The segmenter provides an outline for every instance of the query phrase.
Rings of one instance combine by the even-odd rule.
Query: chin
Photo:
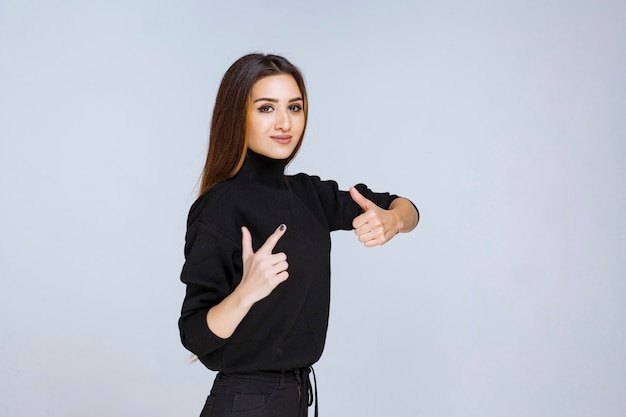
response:
[[[277,160],[284,160],[288,158],[292,154],[282,154],[278,155],[274,154],[275,155],[270,155],[267,157]]]
[[[273,159],[282,160],[289,158],[293,153],[294,149],[289,149],[291,150],[285,150],[273,151],[262,153],[266,156]]]
[[[293,153],[296,147],[297,146],[268,146],[264,147],[252,146],[248,146],[252,151],[271,159],[282,160],[289,158]]]

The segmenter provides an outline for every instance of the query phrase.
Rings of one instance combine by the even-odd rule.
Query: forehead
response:
[[[276,98],[285,97],[290,99],[302,96],[300,90],[293,76],[286,74],[278,74],[276,75],[266,76],[256,81],[252,89],[251,95],[253,99],[262,97],[271,98]]]

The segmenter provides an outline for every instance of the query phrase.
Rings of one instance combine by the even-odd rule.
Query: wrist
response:
[[[252,294],[247,293],[240,283],[235,289],[227,298],[230,298],[233,305],[237,310],[248,312],[256,301]]]

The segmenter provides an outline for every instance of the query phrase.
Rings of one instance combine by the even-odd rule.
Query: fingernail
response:
[[[281,231],[284,231],[286,227],[284,224],[282,224],[279,226],[279,230]]]

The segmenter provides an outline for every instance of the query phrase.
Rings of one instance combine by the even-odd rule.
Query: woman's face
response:
[[[287,159],[293,152],[301,138],[305,125],[304,101],[300,90],[295,80],[291,75],[280,74],[265,77],[258,80],[253,87],[247,110],[247,122],[246,137],[249,148],[255,152],[273,159]]]

